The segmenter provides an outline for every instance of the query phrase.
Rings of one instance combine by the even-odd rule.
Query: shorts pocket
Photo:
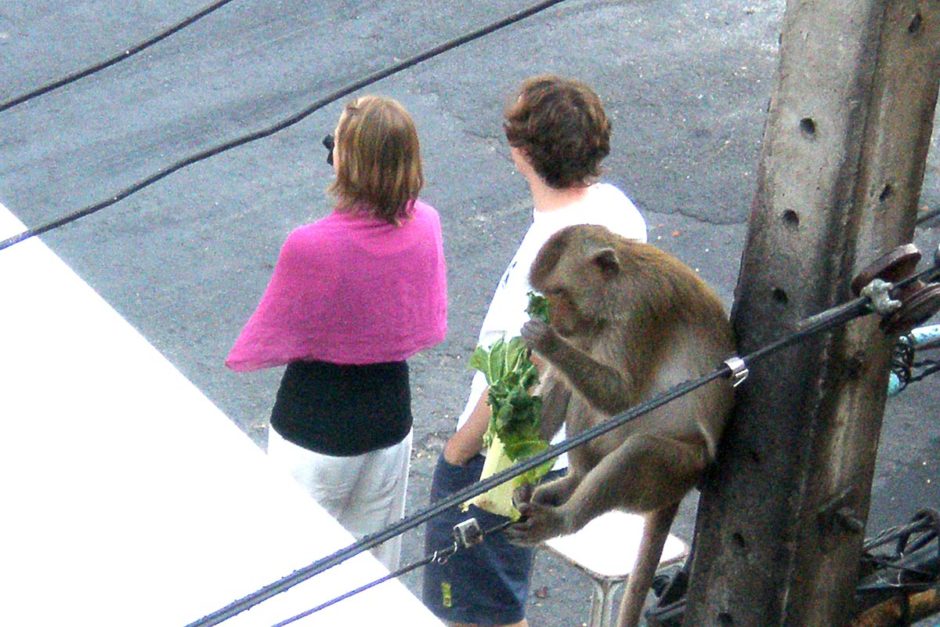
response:
[[[481,474],[484,459],[482,455],[477,455],[464,465],[457,465],[447,462],[442,453],[439,458],[432,482],[432,498],[439,498],[457,491],[477,482]]]

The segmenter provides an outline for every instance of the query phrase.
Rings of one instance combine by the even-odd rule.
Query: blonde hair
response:
[[[363,96],[348,103],[345,107],[337,129],[336,146],[337,167],[335,179],[327,190],[337,198],[340,210],[364,209],[370,213],[393,224],[399,224],[408,214],[424,183],[418,136],[412,118],[402,105],[393,99],[377,96]]]

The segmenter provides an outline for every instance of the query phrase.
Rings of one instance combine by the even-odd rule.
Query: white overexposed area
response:
[[[168,361],[37,238],[0,251],[0,617],[0,625],[183,626],[352,543],[354,539],[287,477],[267,462],[264,454]],[[371,555],[363,554],[224,623],[228,625],[272,625],[387,573]],[[300,625],[440,625],[404,586],[394,580],[296,623]],[[23,230],[23,225],[0,204],[0,240]]]

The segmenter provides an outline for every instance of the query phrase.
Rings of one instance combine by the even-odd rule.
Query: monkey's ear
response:
[[[620,269],[620,263],[616,251],[610,247],[606,247],[597,251],[593,257],[593,262],[598,266],[600,270],[606,274],[616,274]]]

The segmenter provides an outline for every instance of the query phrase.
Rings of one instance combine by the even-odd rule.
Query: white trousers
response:
[[[387,448],[351,457],[339,457],[320,454],[290,443],[269,427],[268,434],[268,454],[272,461],[286,469],[311,495],[326,510],[357,538],[376,532],[401,519],[404,513],[413,431],[409,433],[401,442]],[[401,551],[401,536],[397,536],[372,549],[374,555],[390,570],[396,570],[399,566]]]

